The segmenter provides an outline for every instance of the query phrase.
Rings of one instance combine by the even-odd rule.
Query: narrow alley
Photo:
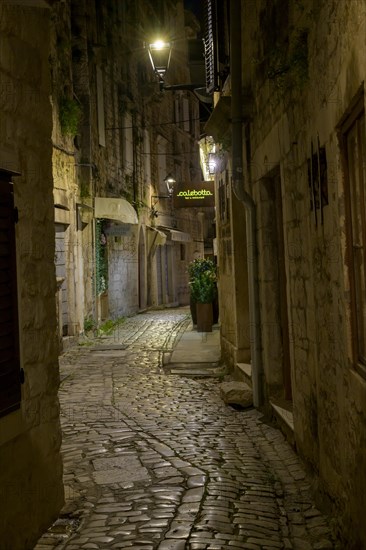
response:
[[[68,550],[122,548],[151,550],[296,549],[302,550],[340,548],[332,537],[331,522],[318,511],[311,497],[311,482],[301,461],[279,431],[266,423],[257,409],[237,410],[224,404],[219,391],[222,377],[188,377],[171,374],[163,364],[163,355],[174,348],[184,331],[192,330],[187,308],[154,311],[127,318],[111,337],[71,349],[61,357],[61,377],[60,396],[63,439],[62,448],[66,504],[59,519],[39,541],[34,550],[64,549]]]

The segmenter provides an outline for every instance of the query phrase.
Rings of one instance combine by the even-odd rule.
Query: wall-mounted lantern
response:
[[[176,185],[176,181],[174,178],[171,174],[169,174],[165,177],[164,182],[166,184],[169,197],[171,198],[173,193],[174,187],[175,183]]]
[[[155,205],[161,200],[164,199],[168,199],[172,200],[173,196],[174,186],[176,182],[175,178],[170,174],[169,174],[164,178],[164,182],[167,188],[168,194],[169,195],[152,195],[151,198],[151,202],[150,217],[153,218],[158,216],[159,212],[155,209]]]
[[[217,163],[216,153],[209,153],[208,156],[208,169],[209,175],[214,175],[216,171]]]
[[[164,77],[169,67],[172,49],[172,42],[168,42],[159,39],[154,42],[146,45],[153,70],[158,77],[160,91],[175,91],[186,90],[194,92],[199,101],[211,103],[213,99],[205,97],[204,84],[200,83],[185,83],[169,85],[164,85]]]
[[[162,40],[157,40],[153,43],[148,44],[148,51],[150,59],[154,72],[158,75],[159,81],[163,81],[165,74],[169,67],[170,60],[172,47],[170,42],[166,42]]]

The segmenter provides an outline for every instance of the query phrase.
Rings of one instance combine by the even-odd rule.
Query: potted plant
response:
[[[193,324],[197,324],[197,330],[200,332],[207,332],[212,331],[212,325],[214,321],[217,322],[213,314],[213,303],[217,301],[217,276],[215,263],[209,259],[197,259],[189,264],[189,282],[191,298],[191,311]]]

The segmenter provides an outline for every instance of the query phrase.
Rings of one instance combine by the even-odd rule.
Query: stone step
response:
[[[171,363],[164,366],[164,371],[170,374],[175,374],[183,376],[196,377],[222,377],[225,373],[225,369],[216,362],[211,362],[205,363]]]
[[[292,401],[290,401],[279,399],[270,399],[270,404],[272,411],[272,416],[279,429],[282,431],[286,438],[292,446],[295,446],[294,428],[293,417],[292,405]]]
[[[251,387],[252,387],[252,368],[251,364],[243,363],[237,363],[234,368],[234,372],[233,374],[235,379],[239,381],[245,382],[247,384]]]
[[[96,352],[103,351],[109,351],[114,350],[112,351],[119,350],[125,350],[127,349],[127,345],[123,344],[99,344],[88,349],[93,352],[98,351]]]

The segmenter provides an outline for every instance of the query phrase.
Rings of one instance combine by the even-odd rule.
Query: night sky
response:
[[[185,8],[190,10],[196,15],[199,20],[201,20],[202,7],[202,3],[201,0],[184,0],[184,2]]]

